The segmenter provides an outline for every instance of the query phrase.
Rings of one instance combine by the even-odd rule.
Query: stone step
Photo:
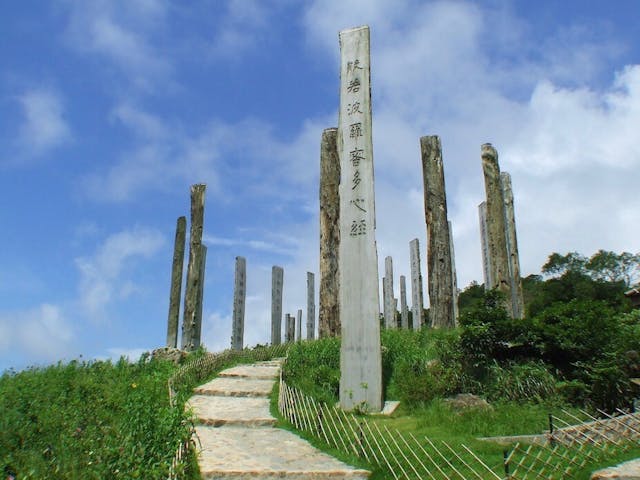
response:
[[[199,422],[204,424],[213,426],[232,425],[241,425],[246,427],[265,426],[273,426],[276,421],[271,415],[269,411],[270,400],[267,398],[245,397],[215,396],[207,395],[193,395],[187,403],[187,408],[191,408]]]
[[[256,364],[252,365],[240,365],[225,370],[219,373],[219,377],[236,377],[260,379],[276,379],[279,375],[280,369],[280,365],[265,365]]]
[[[285,479],[290,480],[333,479],[343,479],[364,480],[368,478],[370,472],[352,467],[314,448],[307,442],[288,431],[272,428],[247,428],[226,426],[218,428],[198,426],[195,431],[202,449],[199,453],[198,462],[202,479],[246,479],[253,478],[263,480]]]
[[[275,381],[274,379],[265,379],[241,377],[219,377],[194,389],[194,394],[206,395],[229,396],[238,397],[236,396],[253,397],[267,397],[271,394]]]
[[[611,480],[615,479],[620,480],[640,480],[640,459],[636,459],[622,463],[616,466],[600,470],[592,473],[591,480]]]
[[[264,366],[276,366],[281,367],[285,360],[285,358],[277,358],[270,360],[257,362],[253,365]]]

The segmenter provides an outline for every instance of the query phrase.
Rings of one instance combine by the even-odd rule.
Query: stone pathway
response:
[[[280,371],[281,361],[270,361],[235,367],[222,371],[217,378],[195,389],[194,395],[188,402],[200,424],[196,427],[197,443],[199,448],[198,465],[203,479],[277,479],[300,480],[343,479],[366,480],[371,472],[352,467],[318,450],[291,432],[274,428],[276,420],[269,412],[269,396]]]
[[[607,480],[611,479],[624,480],[640,480],[640,459],[636,459],[621,464],[615,467],[612,467],[594,472],[591,477],[591,480]]]

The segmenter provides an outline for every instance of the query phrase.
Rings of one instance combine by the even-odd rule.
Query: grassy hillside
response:
[[[167,380],[176,367],[171,362],[151,360],[145,357],[133,365],[122,359],[115,363],[108,361],[78,362],[5,373],[0,380],[0,468],[14,471],[19,479],[70,479],[165,478],[179,442],[188,435],[187,414],[180,408],[172,408],[168,403]]]
[[[258,346],[240,351],[227,350],[216,355],[200,350],[189,355],[179,367],[169,361],[152,359],[146,354],[134,365],[122,359],[115,363],[108,361],[78,362],[5,373],[0,378],[0,471],[16,473],[18,479],[167,479],[178,445],[191,438],[192,417],[183,408],[194,387],[212,378],[221,370],[240,363],[250,363],[286,355],[287,345],[272,347]],[[181,480],[200,479],[192,452],[173,472]],[[171,377],[175,405],[170,405],[168,383]]]
[[[520,362],[508,359],[501,362],[491,357],[486,364],[480,364],[463,345],[469,332],[463,328],[447,332],[423,329],[419,332],[394,330],[383,330],[382,335],[382,361],[386,400],[402,400],[400,408],[390,417],[374,417],[369,420],[383,431],[395,432],[406,437],[414,436],[436,442],[444,442],[458,452],[462,452],[461,444],[468,446],[487,464],[500,470],[506,449],[510,451],[515,441],[509,446],[477,439],[483,437],[541,434],[549,427],[549,413],[554,415],[556,428],[566,421],[576,423],[571,417],[586,419],[581,410],[595,407],[591,402],[579,402],[585,397],[577,397],[563,388],[565,383],[558,373],[538,359],[527,359]],[[338,399],[340,339],[330,338],[314,342],[294,344],[290,349],[283,376],[287,383],[307,395],[328,405],[335,405]],[[608,452],[605,459],[596,447],[591,460],[587,461],[580,473],[574,469],[575,478],[588,478],[593,469],[637,457],[640,451],[637,446],[624,451]],[[463,408],[453,407],[444,399],[462,392],[471,392],[489,400],[489,405]],[[379,480],[394,478],[385,465],[372,464],[368,466]],[[344,429],[348,438],[349,430],[337,420],[326,429]],[[331,448],[319,437],[313,440],[320,448]],[[381,451],[389,453],[386,443],[381,441]],[[355,461],[347,455],[345,461]],[[330,416],[325,411],[321,417]]]

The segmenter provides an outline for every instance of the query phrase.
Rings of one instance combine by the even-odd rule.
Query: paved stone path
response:
[[[196,427],[197,443],[199,448],[198,465],[203,479],[248,479],[273,480],[277,479],[298,480],[344,479],[357,480],[366,480],[371,472],[352,467],[318,450],[291,432],[274,428],[276,420],[269,412],[269,396],[280,371],[281,361],[270,361],[235,367],[222,371],[217,378],[195,389],[194,396],[188,401],[188,407],[192,408],[200,424]]]
[[[594,472],[591,477],[591,480],[611,480],[615,479],[620,480],[640,480],[640,459],[636,459],[620,464],[616,467],[612,467]]]

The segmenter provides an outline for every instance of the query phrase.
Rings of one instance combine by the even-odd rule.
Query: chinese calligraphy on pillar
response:
[[[338,153],[340,160],[341,181],[340,186],[340,242],[339,259],[340,311],[342,335],[341,359],[340,401],[342,408],[349,410],[359,408],[371,411],[381,411],[382,401],[378,274],[375,229],[374,185],[372,143],[369,29],[365,26],[340,32],[341,68],[340,107],[338,136]]]

